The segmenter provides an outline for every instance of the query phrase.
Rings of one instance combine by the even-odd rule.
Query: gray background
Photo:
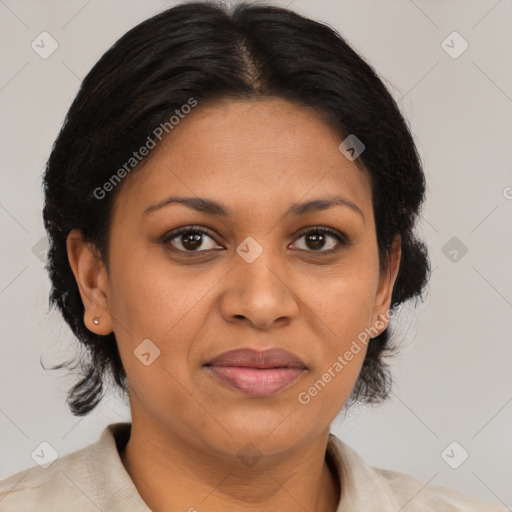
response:
[[[427,173],[428,195],[420,230],[430,249],[433,271],[427,300],[400,316],[401,353],[393,362],[395,382],[391,399],[380,407],[352,409],[348,417],[338,416],[331,429],[372,465],[407,473],[432,484],[449,486],[497,504],[512,506],[512,400],[510,343],[512,296],[511,236],[512,180],[511,174],[512,90],[511,1],[342,0],[288,1],[274,2],[334,26],[379,71],[409,121]],[[110,45],[132,26],[176,2],[155,1],[28,1],[0,0],[2,58],[0,86],[2,178],[0,216],[2,241],[0,291],[2,334],[0,365],[0,479],[35,464],[30,454],[42,440],[50,443],[61,456],[95,441],[108,422],[129,420],[129,410],[113,395],[86,418],[73,417],[65,405],[66,391],[75,380],[63,372],[44,372],[39,363],[40,356],[49,365],[59,362],[76,351],[72,334],[56,312],[47,312],[49,284],[40,256],[43,237],[41,175],[52,145],[82,78]],[[440,454],[454,440],[470,455],[457,469],[452,469]],[[46,30],[60,46],[45,60],[30,46]],[[455,59],[445,51],[458,52],[464,43],[454,35],[443,42],[455,30],[470,46]],[[450,453],[453,465],[462,456],[460,447]]]

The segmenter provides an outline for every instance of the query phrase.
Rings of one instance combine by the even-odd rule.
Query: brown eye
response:
[[[297,247],[301,250],[307,250],[315,252],[328,253],[334,252],[342,246],[347,245],[347,240],[342,234],[329,228],[316,228],[308,231],[300,236],[299,240],[304,239],[303,247]]]
[[[305,235],[305,243],[308,248],[315,250],[322,249],[326,243],[327,236],[323,233],[316,232],[312,232]]]
[[[214,249],[218,246],[211,235],[205,230],[197,228],[187,227],[174,232],[164,238],[161,242],[167,245],[171,245],[173,249],[183,252],[201,252]],[[210,244],[207,243],[209,239]]]

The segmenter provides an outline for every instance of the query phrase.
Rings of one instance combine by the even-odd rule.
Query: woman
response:
[[[391,381],[382,358],[391,351],[389,322],[405,301],[423,295],[429,268],[426,250],[413,231],[425,190],[424,176],[411,133],[392,98],[371,67],[332,29],[284,9],[260,5],[240,5],[232,10],[209,3],[189,3],[169,9],[131,29],[99,61],[84,80],[51,153],[44,179],[45,196],[44,219],[50,242],[48,267],[52,283],[51,299],[88,352],[83,377],[68,395],[72,413],[85,416],[99,403],[109,379],[128,395],[133,422],[108,425],[98,442],[41,467],[36,467],[3,480],[0,510],[104,511],[237,510],[380,511],[419,510],[500,510],[447,488],[430,486],[404,474],[372,468],[328,429],[341,408],[357,402],[378,403],[388,396]]]

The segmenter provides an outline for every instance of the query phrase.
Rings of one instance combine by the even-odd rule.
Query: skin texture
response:
[[[141,168],[126,178],[114,205],[110,242],[109,271],[75,229],[68,237],[68,255],[85,307],[84,321],[91,331],[104,335],[114,331],[129,381],[132,434],[121,459],[142,497],[152,510],[220,510],[335,511],[340,498],[340,485],[324,459],[330,424],[349,397],[366,354],[363,349],[307,404],[299,403],[298,394],[308,389],[346,351],[361,332],[377,323],[379,315],[388,311],[400,257],[399,238],[394,245],[390,267],[380,271],[369,176],[339,151],[340,135],[313,110],[278,99],[246,101],[225,100],[214,105],[199,105],[154,149]],[[230,349],[243,348],[285,348],[299,357],[308,367],[294,384],[270,397],[250,397],[223,384],[202,366],[215,356]],[[182,204],[171,204],[144,215],[144,210],[172,195],[209,198],[223,204],[233,215],[221,217],[193,210]],[[284,214],[292,204],[335,194],[342,196],[361,211],[342,205],[297,216]],[[192,225],[207,229],[212,237],[203,236],[199,251],[192,251],[180,235],[165,243],[161,240],[175,229]],[[148,337],[160,350],[160,355],[147,367],[134,354],[134,349]],[[320,226],[335,229],[349,238],[346,246],[328,234],[322,246],[311,242],[311,231]],[[262,254],[249,264],[235,250],[250,235],[263,250]],[[250,467],[236,454],[251,442],[262,458]],[[324,252],[337,246],[339,250],[331,254]]]

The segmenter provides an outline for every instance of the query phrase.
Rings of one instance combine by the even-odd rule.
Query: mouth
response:
[[[213,359],[204,366],[214,377],[233,389],[252,397],[264,397],[273,395],[294,384],[307,369],[304,363],[295,355],[282,349],[273,349],[262,351],[258,351],[250,349],[239,349],[223,353]]]

